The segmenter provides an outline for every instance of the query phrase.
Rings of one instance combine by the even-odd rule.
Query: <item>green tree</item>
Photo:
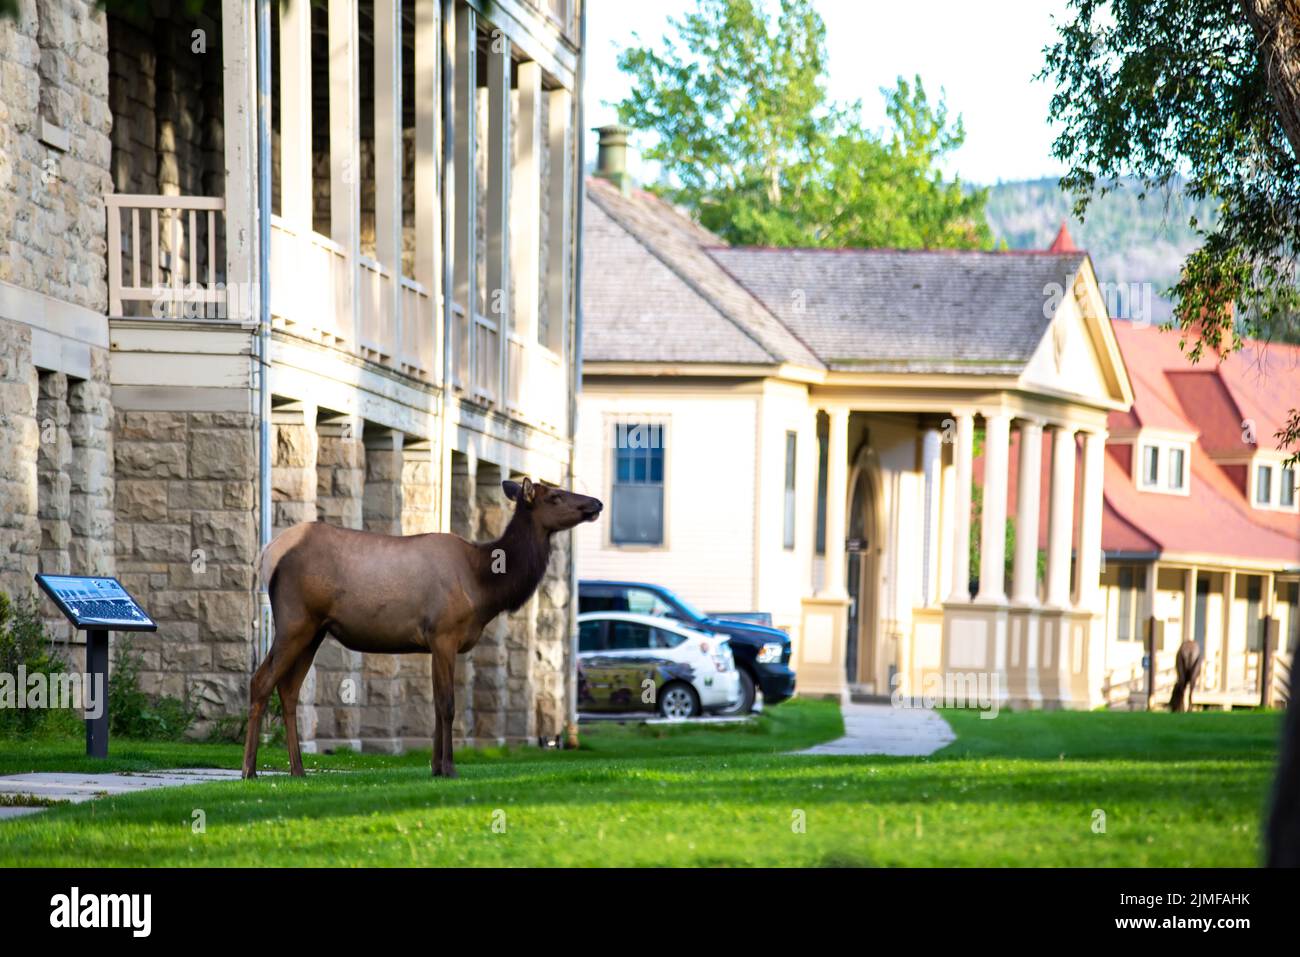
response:
[[[825,91],[825,26],[809,0],[780,0],[774,25],[763,4],[754,0],[700,0],[697,10],[669,23],[677,36],[666,36],[658,46],[635,46],[621,52],[618,66],[633,78],[633,91],[617,105],[621,121],[656,136],[644,155],[659,165],[663,176],[653,189],[690,211],[705,226],[733,243],[782,246],[988,247],[992,238],[983,214],[986,192],[943,177],[938,164],[962,143],[965,134],[959,117],[951,122],[942,99],[932,106],[919,77],[884,92],[890,128],[878,134],[863,127],[860,105],[831,102]]]
[[[1175,314],[1190,361],[1239,349],[1242,336],[1300,342],[1300,288],[1297,284],[1296,255],[1300,245],[1300,4],[1295,0],[1070,0],[1071,14],[1058,27],[1058,41],[1048,47],[1042,77],[1056,82],[1049,117],[1062,127],[1052,151],[1070,167],[1061,184],[1074,196],[1076,214],[1083,218],[1092,199],[1117,188],[1123,174],[1138,176],[1144,190],[1161,189],[1183,174],[1192,200],[1214,200],[1218,210],[1213,225],[1190,220],[1202,244],[1188,256],[1174,290]],[[1300,413],[1291,409],[1290,424],[1275,436],[1283,447],[1296,448],[1300,435]]]

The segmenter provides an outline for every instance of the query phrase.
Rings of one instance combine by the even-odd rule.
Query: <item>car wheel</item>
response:
[[[682,682],[673,682],[660,689],[658,707],[661,716],[672,719],[679,719],[695,717],[700,713],[699,697],[691,686]]]
[[[756,695],[755,682],[749,672],[744,668],[738,669],[740,691],[740,695],[737,703],[731,707],[718,709],[717,714],[722,715],[733,716],[749,714],[753,708]]]

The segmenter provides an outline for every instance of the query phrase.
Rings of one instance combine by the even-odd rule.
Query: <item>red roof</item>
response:
[[[1247,495],[1250,483],[1211,457],[1277,448],[1276,432],[1300,400],[1300,347],[1249,341],[1243,351],[1221,358],[1209,357],[1192,366],[1179,346],[1180,332],[1115,320],[1113,325],[1122,355],[1134,386],[1134,406],[1129,414],[1111,413],[1109,425],[1112,431],[1140,426],[1190,432],[1197,436],[1191,447],[1189,495],[1139,491],[1115,441],[1106,458],[1103,546],[1107,552],[1177,552],[1276,562],[1285,567],[1300,566],[1300,514],[1254,508]],[[1257,445],[1247,444],[1252,430]]]
[[[1049,248],[1047,252],[1056,253],[1074,252],[1079,250],[1075,244],[1068,230],[1066,221],[1062,220],[1058,233]]]

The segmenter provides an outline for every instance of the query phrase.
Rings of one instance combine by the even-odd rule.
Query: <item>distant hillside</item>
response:
[[[1059,188],[1055,179],[1045,179],[1002,183],[989,188],[987,218],[995,238],[1015,249],[1043,249],[1050,245],[1064,219],[1077,246],[1088,251],[1110,301],[1112,315],[1162,322],[1169,320],[1172,307],[1161,295],[1176,282],[1185,256],[1200,243],[1188,220],[1193,214],[1201,225],[1212,223],[1213,211],[1210,202],[1193,203],[1177,188],[1139,200],[1140,183],[1126,180],[1120,190],[1090,204],[1085,223],[1080,223],[1070,215],[1070,200]],[[1133,290],[1130,283],[1147,284]],[[1143,316],[1150,301],[1150,315]]]

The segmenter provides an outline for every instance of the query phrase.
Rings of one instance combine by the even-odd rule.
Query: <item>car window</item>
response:
[[[627,611],[625,598],[617,593],[610,593],[602,592],[595,594],[580,594],[579,607],[580,613],[622,611]]]
[[[602,621],[586,621],[579,624],[579,652],[585,652],[602,650]]]
[[[610,622],[610,635],[609,646],[610,650],[632,650],[652,647],[652,628],[641,623],[615,620]]]
[[[686,640],[685,636],[678,633],[664,629],[656,628],[651,630],[653,631],[653,642],[652,647],[666,649],[675,648]]]
[[[661,596],[654,592],[646,589],[633,588],[627,590],[627,610],[632,613],[649,615],[661,617],[676,617],[676,611],[673,607],[663,600]]]

